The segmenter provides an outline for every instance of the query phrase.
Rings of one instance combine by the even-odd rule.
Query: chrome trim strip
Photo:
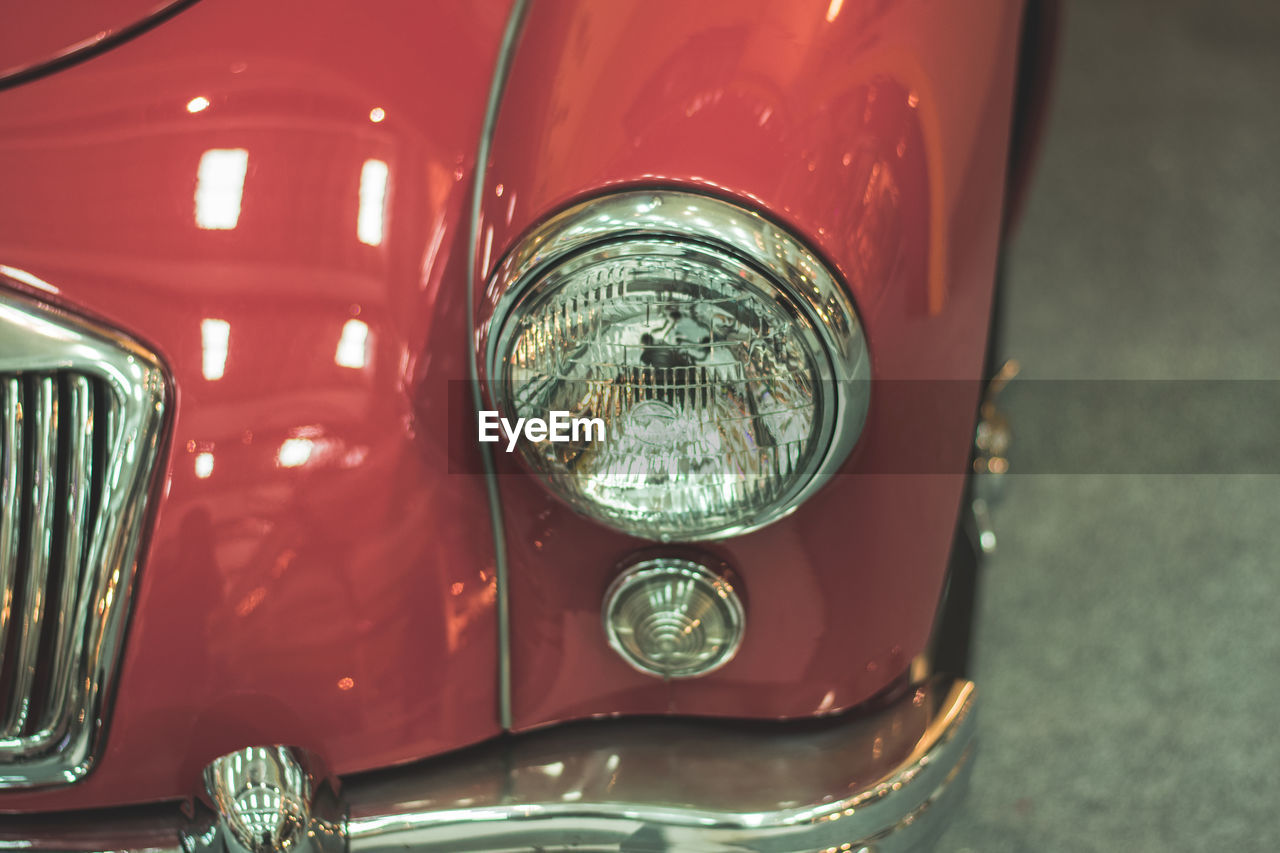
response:
[[[27,720],[42,631],[51,555],[56,487],[56,452],[57,402],[53,377],[43,376],[35,380],[35,394],[26,407],[33,426],[34,437],[32,482],[25,498],[29,498],[27,522],[27,559],[22,584],[21,625],[17,635],[16,660],[12,689],[0,734],[5,739],[17,738]]]
[[[38,479],[30,485],[16,483],[18,475],[6,475],[5,487],[23,500],[33,495],[24,522],[36,547],[15,546],[16,532],[3,537],[15,514],[9,512],[0,526],[0,558],[16,549],[30,551],[22,579],[4,575],[6,589],[22,589],[28,629],[8,654],[17,654],[23,684],[32,684],[31,668],[56,664],[42,708],[29,708],[25,690],[14,690],[22,709],[7,716],[6,734],[0,738],[0,790],[72,783],[87,774],[100,747],[121,648],[145,508],[161,438],[167,394],[163,372],[155,355],[118,333],[27,298],[6,288],[19,271],[0,276],[0,374],[6,385],[5,459],[18,461],[34,455]],[[48,604],[43,596],[57,594],[59,637],[51,649],[39,649],[37,627]],[[19,398],[24,385],[38,388],[34,400],[22,399],[28,437],[37,436],[40,444],[21,454],[11,401]],[[55,516],[80,533],[52,541]],[[68,458],[55,465],[59,437],[65,428]],[[61,421],[55,420],[59,388],[56,381],[66,378]],[[16,618],[19,602],[13,601],[11,617]]]
[[[468,334],[475,330],[475,301],[479,293],[476,283],[475,266],[478,261],[479,233],[482,202],[491,142],[511,60],[528,5],[527,0],[515,0],[510,12],[497,57],[477,152],[472,190],[468,247],[466,315]],[[504,522],[500,495],[491,451],[488,445],[479,445],[494,543],[496,601],[498,637],[498,714],[501,727],[509,731],[512,725],[509,596]],[[483,407],[475,355],[467,360],[474,407],[477,413]]]
[[[963,796],[973,753],[976,695],[972,682],[938,676],[886,704],[827,719],[793,723],[728,723],[718,720],[624,720],[581,723],[514,736],[407,767],[374,772],[343,780],[342,791],[351,816],[345,822],[346,849],[354,853],[390,853],[409,849],[445,853],[509,853],[533,849],[724,853],[834,853],[864,850],[891,853],[928,849]],[[82,851],[235,849],[215,843],[236,835],[203,815],[186,822],[175,808],[139,817],[126,812],[20,816],[0,827],[0,849],[32,848]],[[276,784],[269,768],[258,776],[260,793],[271,787],[300,806],[292,811],[301,827],[324,813],[305,809],[308,786],[313,791],[325,778],[304,766],[289,784]],[[311,843],[327,845],[344,830],[335,816],[326,835],[307,838],[301,846],[258,847],[306,851]],[[271,795],[258,797],[261,817],[283,816]],[[291,767],[297,751],[261,746],[248,752],[286,756]],[[214,790],[214,804],[233,818],[237,806]],[[330,803],[328,815],[341,815],[342,803]]]
[[[18,497],[22,483],[22,441],[23,423],[21,401],[21,384],[15,376],[4,380],[3,397],[0,401],[0,412],[4,419],[2,438],[0,445],[0,491],[0,662],[4,657],[17,576],[17,564],[19,556],[19,533],[21,504]]]
[[[50,666],[53,673],[67,672],[75,649],[75,639],[79,634],[69,622],[76,620],[77,579],[84,577],[84,552],[92,483],[93,425],[93,393],[89,382],[84,376],[74,375],[66,379],[70,412],[64,425],[60,424],[59,431],[67,434],[69,459],[67,463],[65,523],[63,527],[61,592],[57,607],[50,612],[50,617],[58,622],[54,634],[55,648]],[[66,679],[55,679],[51,685],[47,703],[39,723],[40,728],[49,729],[64,718],[71,688]]]

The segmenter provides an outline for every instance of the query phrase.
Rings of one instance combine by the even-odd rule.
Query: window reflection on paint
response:
[[[206,479],[210,477],[214,468],[214,457],[213,453],[207,452],[203,452],[196,455],[194,462],[194,467],[196,476],[201,479]]]
[[[387,164],[382,160],[371,159],[364,162],[360,175],[357,233],[358,238],[361,242],[371,246],[382,245],[384,233],[385,204],[389,170]]]
[[[287,468],[301,467],[310,460],[314,447],[314,442],[309,438],[303,437],[287,438],[281,445],[277,454],[277,462],[280,467]]]
[[[368,363],[368,347],[369,329],[366,323],[358,319],[348,319],[344,325],[339,339],[335,356],[335,361],[338,366],[356,369],[363,369]]]
[[[51,293],[57,294],[59,292],[58,288],[29,272],[16,268],[0,264],[0,274],[24,283],[35,288]]]
[[[210,230],[231,230],[237,226],[240,215],[245,177],[247,172],[248,152],[244,149],[210,149],[203,153],[198,167],[195,197],[195,220],[198,227]]]
[[[229,346],[229,337],[230,325],[227,320],[208,318],[201,320],[202,370],[205,380],[220,380],[224,375]]]

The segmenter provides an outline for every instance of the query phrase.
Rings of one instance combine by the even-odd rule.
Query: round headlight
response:
[[[761,217],[721,200],[680,192],[632,192],[589,202],[564,212],[527,237],[497,270],[489,292],[501,294],[488,327],[486,358],[491,391],[506,418],[549,418],[552,412],[603,422],[605,430],[577,429],[565,440],[523,441],[521,457],[561,499],[593,518],[633,535],[666,541],[717,538],[755,529],[790,512],[839,466],[856,440],[865,416],[869,367],[863,336],[848,296],[821,262],[786,232]]]

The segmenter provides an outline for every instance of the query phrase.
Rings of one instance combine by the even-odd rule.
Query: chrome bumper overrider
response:
[[[409,767],[348,777],[337,797],[310,755],[280,747],[252,747],[216,760],[205,773],[207,807],[200,806],[194,819],[181,818],[176,810],[112,815],[102,812],[22,818],[0,815],[0,849],[247,851],[520,851],[531,850],[801,853],[855,851],[874,853],[928,849],[963,789],[970,768],[975,726],[973,683],[937,676],[885,706],[809,723],[730,723],[710,721],[630,720],[584,723],[515,736]]]

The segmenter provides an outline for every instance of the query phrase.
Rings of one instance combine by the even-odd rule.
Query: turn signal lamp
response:
[[[741,643],[745,626],[744,609],[738,594],[729,581],[696,562],[676,559],[642,561],[627,569],[613,583],[606,594],[603,617],[609,643],[627,663],[639,671],[664,678],[687,678],[705,675],[732,660]]]

